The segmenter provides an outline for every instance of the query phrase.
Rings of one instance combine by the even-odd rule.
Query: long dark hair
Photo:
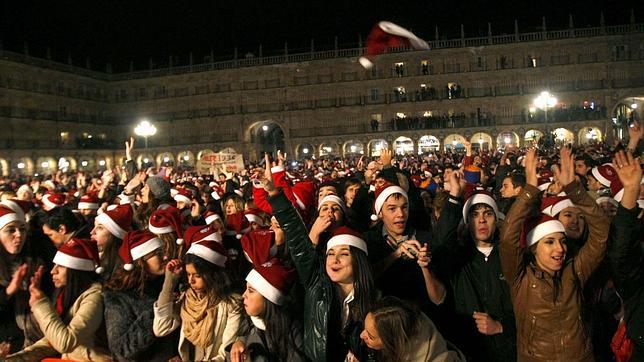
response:
[[[122,243],[122,239],[110,233],[110,240],[106,244],[105,248],[102,250],[100,264],[104,269],[106,273],[112,273],[116,264],[118,264],[118,261],[121,260],[118,254],[119,249]]]
[[[383,361],[402,361],[407,351],[409,341],[417,335],[420,328],[420,310],[412,304],[391,296],[387,296],[376,302],[370,310],[371,315],[373,316],[377,332],[382,342],[383,346],[382,350],[378,351]]]
[[[62,315],[65,315],[69,309],[83,292],[84,292],[94,283],[99,281],[100,275],[93,271],[82,271],[70,268],[66,268],[66,285],[62,288],[54,290],[53,299],[55,303],[60,293],[64,293],[62,300]]]
[[[357,322],[363,321],[371,305],[375,299],[375,285],[370,264],[366,254],[361,250],[353,246],[349,246],[352,259],[352,267],[354,279],[354,300],[350,308],[349,317],[352,321]],[[335,284],[334,289],[334,309],[341,308],[343,303],[342,294],[339,285]]]
[[[192,264],[203,279],[206,293],[212,304],[215,305],[222,301],[231,299],[234,291],[234,286],[227,270],[211,263],[194,254],[186,254],[184,258],[184,265]]]
[[[143,258],[138,259],[132,263],[134,267],[131,271],[127,271],[122,267],[123,263],[119,257],[118,266],[110,278],[106,281],[104,285],[107,290],[118,292],[119,291],[126,291],[133,290],[137,292],[140,296],[144,296],[144,290],[146,282],[153,277],[151,274],[146,271]]]
[[[293,351],[303,356],[302,346],[297,346],[295,342],[298,335],[302,333],[301,325],[301,321],[296,318],[291,307],[292,302],[290,301],[280,307],[264,297],[264,307],[258,317],[263,320],[266,326],[265,334],[271,359],[271,361],[287,361],[289,358],[289,352]],[[246,316],[239,325],[238,336],[247,336],[250,332],[252,328],[252,323],[249,316]]]

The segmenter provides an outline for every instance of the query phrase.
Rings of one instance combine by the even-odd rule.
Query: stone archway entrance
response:
[[[270,120],[255,123],[251,128],[250,133],[250,140],[253,145],[253,147],[257,153],[256,156],[259,160],[263,159],[263,154],[267,152],[275,157],[277,150],[286,151],[283,131],[279,124]]]

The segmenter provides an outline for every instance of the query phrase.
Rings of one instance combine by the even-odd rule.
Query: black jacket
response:
[[[509,288],[502,272],[498,248],[495,246],[487,258],[477,249],[474,241],[469,236],[462,238],[457,237],[457,229],[462,217],[462,202],[451,197],[442,210],[437,229],[442,231],[434,243],[433,259],[443,259],[443,265],[449,265],[445,271],[451,283],[450,300],[454,306],[458,327],[461,331],[459,341],[469,359],[484,361],[509,361],[516,360],[516,328]],[[491,336],[487,336],[478,332],[473,316],[474,312],[486,312],[495,320],[503,325],[503,333]]]
[[[641,244],[642,240],[642,220],[637,218],[640,209],[636,207],[629,210],[620,205],[613,221],[616,232],[609,237],[608,257],[611,274],[616,288],[623,301],[625,314],[624,318],[626,325],[627,335],[634,343],[634,350],[631,361],[644,361],[644,257]]]

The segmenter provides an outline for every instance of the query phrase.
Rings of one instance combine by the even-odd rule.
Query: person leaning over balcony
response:
[[[561,167],[556,170],[558,180],[571,200],[582,212],[588,221],[590,231],[588,240],[574,258],[567,259],[567,248],[563,224],[548,215],[538,215],[540,200],[537,185],[537,159],[535,149],[528,150],[525,159],[525,166],[527,183],[507,215],[505,225],[501,232],[500,254],[503,273],[509,285],[516,319],[518,361],[593,361],[592,347],[581,317],[583,288],[592,273],[603,260],[610,222],[579,182],[575,180],[573,159],[570,148],[565,147],[560,150]]]

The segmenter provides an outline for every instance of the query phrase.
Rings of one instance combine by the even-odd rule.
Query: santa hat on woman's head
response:
[[[194,196],[191,190],[184,188],[177,190],[177,194],[173,196],[175,201],[178,202],[183,202],[188,204],[191,203],[194,198]]]
[[[385,53],[388,49],[397,48],[412,48],[418,50],[424,50],[429,49],[428,43],[418,37],[408,30],[388,21],[381,21],[373,27],[367,39],[367,47],[365,56],[359,58],[359,63],[368,70],[373,67],[372,60],[374,56]]]
[[[262,229],[249,232],[244,235],[241,240],[241,243],[246,259],[254,265],[260,265],[265,263],[277,254],[277,248],[274,244],[275,238],[275,233],[271,230]]]
[[[193,254],[217,266],[224,268],[228,259],[226,250],[221,242],[221,236],[211,228],[205,227],[201,227],[199,230],[191,231],[190,236],[190,246],[186,254]]]
[[[184,233],[184,240],[188,249],[193,243],[199,242],[203,240],[211,240],[216,241],[222,243],[222,238],[221,233],[217,231],[213,228],[209,226],[199,225],[201,226],[194,226],[188,227]]]
[[[164,244],[162,240],[158,238],[154,233],[144,230],[135,231],[129,232],[124,236],[123,241],[119,249],[119,255],[124,262],[124,269],[130,271],[134,268],[133,262],[158,249],[162,248]]]
[[[65,203],[65,195],[61,193],[60,193],[49,192],[44,195],[43,195],[42,199],[43,207],[45,211],[48,211],[56,207],[63,206]]]
[[[102,224],[111,234],[120,239],[124,238],[127,232],[131,230],[131,227],[133,215],[132,209],[130,205],[118,205],[114,209],[105,211],[96,217],[94,223],[95,225]]]
[[[296,273],[294,269],[284,267],[276,257],[269,262],[263,265],[255,265],[253,270],[247,275],[246,280],[250,285],[269,301],[277,305],[283,305],[289,292],[296,278]]]
[[[365,254],[368,254],[368,250],[367,245],[360,233],[346,226],[342,226],[337,228],[334,232],[332,236],[327,243],[326,251],[327,251],[336,246],[342,245],[346,245],[355,247],[365,252]]]
[[[265,222],[261,215],[262,211],[260,209],[254,208],[253,209],[249,209],[244,211],[244,215],[245,217],[248,221],[250,223],[254,222],[260,226],[265,226]]]
[[[484,204],[490,207],[494,212],[498,220],[499,219],[503,219],[504,216],[499,210],[495,200],[494,199],[491,194],[480,187],[470,187],[466,189],[465,198],[465,202],[462,210],[464,222],[467,224],[470,211],[473,206],[477,204]]]
[[[378,216],[386,200],[391,196],[395,194],[401,194],[408,201],[408,196],[406,192],[402,188],[391,183],[385,182],[384,184],[376,188],[375,193],[374,212],[371,216],[372,221],[378,221]]]
[[[565,196],[550,196],[542,198],[541,208],[541,212],[548,215],[552,217],[556,217],[560,212],[569,207],[576,207],[569,198]]]
[[[593,167],[591,170],[593,177],[605,187],[610,187],[612,182],[618,179],[617,173],[612,164],[611,163],[607,163],[600,166]]]
[[[344,201],[339,197],[335,195],[327,195],[320,200],[318,206],[318,212],[323,204],[327,202],[331,202],[336,204],[340,206],[345,216],[347,213],[346,205]]]
[[[544,237],[550,234],[559,232],[561,233],[565,233],[565,228],[560,221],[546,214],[542,213],[537,216],[527,220],[524,226],[521,243],[523,246],[528,247],[532,246]]]
[[[99,200],[96,194],[94,193],[89,193],[80,197],[80,199],[77,208],[79,210],[87,209],[92,210],[97,210],[99,207]]]
[[[623,184],[622,184],[620,179],[616,177],[614,180],[612,180],[610,185],[611,195],[615,201],[620,202],[621,202],[622,198],[623,198],[624,190]]]
[[[209,225],[213,223],[214,221],[218,220],[222,220],[220,215],[213,211],[209,210],[204,215],[204,219],[207,225]]]
[[[91,241],[77,238],[72,238],[61,246],[56,253],[53,260],[54,264],[81,271],[94,271],[100,274],[105,270],[100,265],[100,259],[97,244]]]
[[[158,209],[153,212],[149,219],[148,230],[158,235],[175,232],[178,238],[176,241],[179,245],[183,243],[183,232],[180,213],[178,209],[170,206],[162,209]]]
[[[4,204],[0,205],[0,229],[4,228],[8,224],[12,222],[17,221],[24,223],[25,222],[24,213],[22,214],[17,213],[16,211],[9,207]]]
[[[12,199],[1,200],[0,204],[14,211],[18,216],[20,220],[24,222],[28,221],[27,218],[27,213],[32,209],[33,203],[29,201]]]
[[[226,216],[226,235],[232,236],[233,234],[237,239],[241,239],[243,234],[250,231],[250,224],[248,220],[244,215],[242,211]]]

